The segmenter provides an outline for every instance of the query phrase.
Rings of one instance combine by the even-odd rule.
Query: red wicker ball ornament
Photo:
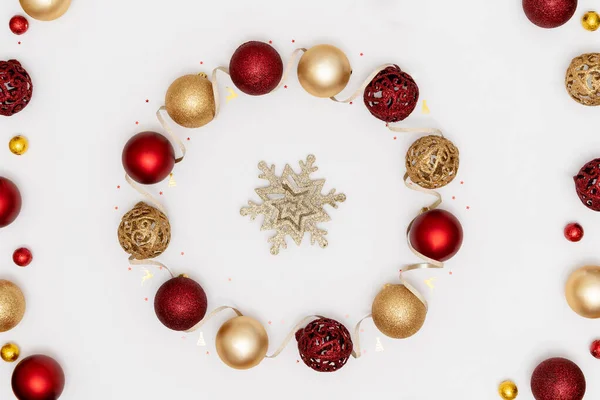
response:
[[[180,276],[171,279],[162,285],[157,292],[154,303],[155,312],[160,322],[168,328],[177,331],[184,331],[190,329],[200,321],[205,316],[207,309],[207,297],[202,287],[195,281],[185,276]]]
[[[574,178],[575,186],[577,194],[583,204],[590,209],[596,211],[600,211],[600,158],[589,161],[583,166]]]
[[[283,63],[279,54],[273,47],[266,43],[257,41],[251,41],[241,45],[234,53],[230,61],[229,68],[229,72],[232,80],[236,87],[246,94],[257,96],[266,94],[275,89],[281,80],[283,73]]]
[[[137,182],[143,184],[154,184],[160,182],[168,176],[174,167],[175,161],[175,156],[173,147],[167,138],[158,133],[149,131],[136,134],[125,145],[122,155],[122,162],[125,170],[130,177]]]
[[[388,123],[401,121],[408,117],[413,111],[418,103],[419,95],[419,90],[417,85],[411,76],[403,71],[396,65],[385,68],[377,74],[365,89],[363,98],[366,106],[373,116]]]
[[[300,355],[305,364],[314,370],[320,372],[333,372],[338,370],[345,365],[352,353],[353,345],[350,334],[344,325],[334,320],[325,318],[321,318],[310,323],[303,329],[298,330],[295,335],[298,342],[298,347]]]
[[[0,115],[9,116],[16,114],[25,108],[29,103],[32,97],[33,85],[30,76],[17,60],[10,60],[8,61],[0,61]]]

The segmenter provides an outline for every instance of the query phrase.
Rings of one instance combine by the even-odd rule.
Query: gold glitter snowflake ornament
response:
[[[270,251],[274,256],[279,253],[280,248],[287,248],[285,238],[288,234],[297,245],[301,244],[305,232],[311,233],[311,245],[317,242],[323,249],[329,244],[325,238],[327,231],[318,228],[317,223],[326,222],[331,219],[323,208],[327,204],[337,209],[337,202],[343,202],[347,199],[343,193],[336,193],[334,188],[326,195],[321,194],[326,179],[311,180],[309,175],[319,169],[313,165],[316,159],[314,155],[308,155],[306,162],[300,161],[301,173],[297,175],[287,163],[281,177],[276,176],[274,165],[268,166],[266,162],[262,161],[257,166],[263,173],[258,177],[269,181],[269,186],[255,189],[263,202],[259,205],[249,200],[248,207],[243,207],[240,211],[242,216],[250,216],[253,221],[258,215],[263,215],[265,219],[260,230],[277,230],[276,234],[268,239],[272,246]]]

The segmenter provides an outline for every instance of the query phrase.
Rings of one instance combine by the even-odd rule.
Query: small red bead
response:
[[[600,359],[600,340],[597,340],[593,341],[590,347],[590,352],[593,357],[597,359]]]
[[[25,267],[29,265],[31,262],[33,258],[31,251],[29,249],[22,247],[14,251],[13,256],[13,260],[15,264],[21,267]]]
[[[564,229],[564,234],[565,238],[571,242],[578,242],[583,238],[584,232],[584,231],[581,225],[577,223],[569,223]]]
[[[21,35],[27,32],[29,25],[28,20],[24,17],[19,15],[15,15],[17,16],[12,17],[9,22],[9,27],[12,33],[16,35]]]

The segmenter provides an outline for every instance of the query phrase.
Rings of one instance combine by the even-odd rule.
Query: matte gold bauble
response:
[[[21,8],[30,16],[35,19],[43,21],[51,21],[60,17],[65,14],[71,4],[71,0],[20,0]]]
[[[504,381],[499,385],[498,390],[498,392],[500,396],[503,400],[513,400],[517,398],[518,394],[518,389],[515,383],[511,381]]]
[[[222,361],[231,368],[240,369],[249,369],[259,364],[265,358],[268,348],[268,336],[266,331],[262,325],[254,319],[246,316],[239,316],[226,321],[219,330],[216,337],[216,349],[219,356]]]
[[[574,58],[568,68],[565,80],[565,86],[571,98],[582,105],[591,106],[600,106],[600,53],[586,53]]]
[[[416,140],[411,146],[407,152],[406,157],[406,164],[407,173],[412,182],[424,188],[431,189],[436,189],[447,185],[456,177],[459,166],[459,151],[450,140],[440,136],[434,135],[429,135]]]
[[[171,238],[171,229],[169,221],[166,215],[158,209],[143,202],[138,202],[135,207],[124,215],[118,228],[118,239],[123,250],[132,256],[132,258],[140,260],[147,259],[151,259],[157,257],[167,249]]]
[[[171,84],[166,93],[165,102],[166,109],[170,117],[178,124],[187,128],[197,128],[205,125],[212,121],[215,115],[215,101],[212,83],[208,79],[205,73],[194,75],[186,75],[177,79]]]
[[[0,350],[0,357],[3,361],[8,362],[12,362],[16,361],[19,357],[20,353],[20,349],[19,348],[16,344],[12,343],[6,343]]]
[[[423,325],[426,317],[427,309],[424,303],[404,285],[398,284],[386,284],[374,299],[372,306],[372,316],[374,323],[379,330],[388,337],[400,339],[407,338],[418,332]]]
[[[0,332],[5,332],[17,326],[22,319],[24,315],[26,307],[25,297],[19,287],[13,283],[7,280],[0,280]]]
[[[18,155],[22,155],[27,152],[28,148],[28,141],[26,137],[19,135],[17,135],[12,138],[9,142],[9,149],[13,154]]]
[[[346,86],[350,78],[352,72],[349,60],[341,50],[331,45],[323,44],[312,47],[304,53],[299,62],[297,71],[299,82],[306,91],[316,97],[326,98],[334,96],[341,92]]]
[[[565,291],[566,300],[573,311],[586,318],[600,318],[600,267],[596,266],[585,266],[574,271],[567,280]]]

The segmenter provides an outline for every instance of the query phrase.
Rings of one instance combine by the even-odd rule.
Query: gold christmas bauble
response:
[[[166,93],[165,102],[166,109],[170,117],[178,124],[187,128],[197,128],[205,125],[213,120],[216,111],[213,87],[206,75],[202,73],[195,75],[186,75],[177,79],[171,84]]]
[[[300,84],[306,91],[314,96],[322,98],[326,98],[334,96],[341,92],[346,86],[350,78],[352,71],[349,60],[341,50],[333,46],[325,44],[321,44],[311,48],[303,54],[299,62],[297,71]]]
[[[18,135],[14,137],[9,141],[9,148],[12,153],[16,155],[22,155],[27,152],[28,148],[28,141],[26,137],[19,135]]]
[[[596,106],[600,105],[600,53],[587,53],[579,56],[573,59],[566,73],[565,84],[567,90],[572,99],[583,105],[590,106]]]
[[[565,292],[566,299],[571,309],[581,316],[588,318],[600,318],[600,267],[596,266],[585,266],[578,269],[571,274],[566,283]]]
[[[134,208],[124,215],[118,228],[118,239],[122,248],[135,259],[141,260],[155,258],[164,252],[167,248],[170,242],[171,236],[171,229],[169,221],[166,215],[158,209],[143,202],[138,202]]]
[[[7,280],[0,280],[0,332],[5,332],[10,330],[17,326],[23,318],[26,308],[26,303],[25,298],[20,288],[15,284]]]
[[[504,381],[499,385],[498,390],[498,392],[500,396],[503,400],[513,400],[517,398],[518,394],[518,389],[515,383],[511,381]]]
[[[593,11],[589,11],[584,14],[581,21],[582,25],[586,30],[591,31],[596,31],[600,26],[600,16],[597,12]]]
[[[221,360],[230,367],[236,369],[249,369],[259,364],[265,358],[268,348],[268,336],[266,331],[262,325],[254,319],[246,316],[239,316],[226,321],[219,330],[216,336],[216,350]]]
[[[434,135],[429,135],[416,140],[409,148],[406,155],[406,167],[408,175],[412,182],[424,188],[431,189],[440,188],[450,183],[456,176],[459,166],[459,151],[450,140],[440,136]]]
[[[427,309],[424,303],[404,285],[398,284],[386,284],[374,299],[372,306],[372,317],[375,325],[382,333],[391,338],[402,339],[410,337],[420,330],[424,323],[426,317]]]
[[[60,17],[65,14],[71,4],[71,0],[20,0],[20,3],[24,11],[30,16],[35,19],[43,21],[51,21]]]
[[[4,362],[12,362],[16,361],[19,357],[20,353],[20,349],[19,348],[16,344],[12,343],[6,343],[0,350],[0,356]]]

